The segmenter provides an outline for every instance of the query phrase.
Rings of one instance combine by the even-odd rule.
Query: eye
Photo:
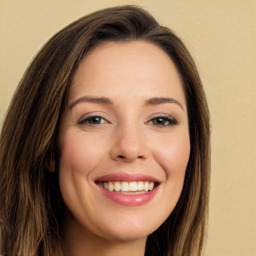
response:
[[[95,116],[90,116],[82,119],[77,123],[79,124],[83,124],[94,125],[98,125],[106,123],[108,123],[108,121],[104,118],[100,116],[94,115]]]
[[[175,125],[179,124],[178,123],[175,118],[174,118],[170,116],[166,117],[168,116],[159,116],[155,117],[148,121],[148,123],[149,123],[155,126],[162,127],[167,127]]]

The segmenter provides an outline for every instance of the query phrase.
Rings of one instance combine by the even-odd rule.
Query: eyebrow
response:
[[[73,107],[79,103],[86,102],[101,104],[108,105],[113,105],[113,104],[108,98],[102,97],[98,97],[84,96],[86,97],[82,97],[78,99],[72,103],[70,104],[69,109],[73,108]]]
[[[84,96],[86,97],[82,97],[74,101],[74,102],[70,104],[69,109],[71,109],[76,105],[80,103],[87,102],[100,104],[107,105],[113,105],[113,102],[108,98],[102,97],[98,97]],[[146,106],[151,105],[158,105],[168,103],[173,103],[178,105],[183,111],[184,109],[184,108],[182,104],[178,101],[173,98],[167,97],[154,97],[145,101],[145,104]]]
[[[180,102],[173,98],[167,97],[153,97],[155,98],[151,98],[146,101],[145,105],[157,105],[167,103],[172,103],[176,104],[182,108],[183,111],[184,109],[184,108],[182,104]]]

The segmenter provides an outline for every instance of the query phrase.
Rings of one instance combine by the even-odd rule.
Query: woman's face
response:
[[[70,213],[67,218],[68,225],[74,233],[90,237],[96,236],[104,239],[125,241],[126,240],[143,239],[159,227],[171,213],[177,202],[182,190],[185,173],[190,153],[190,144],[186,103],[182,87],[182,82],[174,64],[167,54],[160,48],[150,43],[142,41],[132,41],[130,42],[108,42],[97,47],[88,54],[81,62],[75,74],[70,91],[67,110],[63,115],[60,127],[59,140],[60,155],[59,170],[59,179],[61,192],[65,203]]]

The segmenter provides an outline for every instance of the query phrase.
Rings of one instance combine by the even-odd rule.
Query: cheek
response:
[[[90,182],[88,182],[90,179],[90,175],[95,169],[98,165],[104,155],[104,151],[105,145],[99,144],[99,141],[93,136],[87,135],[83,132],[74,132],[66,132],[62,139],[60,143],[60,148],[59,175],[59,182],[62,196],[64,201],[66,205],[72,212],[76,216],[80,216],[79,208],[83,208],[83,212],[88,212],[88,208],[93,208],[93,203],[91,200],[93,196],[90,191],[92,191]],[[87,201],[86,205],[82,202]]]
[[[175,136],[175,138],[171,138],[167,139],[164,140],[160,147],[155,147],[154,152],[154,157],[156,160],[162,167],[165,170],[166,178],[171,177],[180,177],[183,179],[185,174],[186,168],[189,160],[190,154],[190,143],[189,136],[190,135],[186,134],[183,136]]]
[[[189,136],[185,134],[180,136],[174,134],[177,136],[173,137],[166,138],[162,141],[161,146],[155,146],[153,153],[154,159],[161,167],[165,176],[162,188],[162,192],[161,196],[162,204],[158,206],[159,212],[161,215],[159,219],[163,221],[166,220],[175,207],[180,197],[181,193],[183,187],[186,170],[190,155],[190,143]]]
[[[67,134],[63,140],[61,145],[60,166],[60,170],[65,169],[66,171],[79,172],[77,173],[87,174],[95,167],[104,153],[104,149],[103,145],[99,145],[99,140],[95,140],[94,136],[88,136],[81,132],[74,135],[70,134],[71,135]]]

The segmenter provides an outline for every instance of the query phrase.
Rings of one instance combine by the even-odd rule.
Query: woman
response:
[[[210,168],[209,161],[209,114],[202,85],[192,58],[180,39],[167,28],[160,26],[151,15],[142,9],[132,6],[124,6],[102,10],[81,18],[56,34],[39,52],[24,75],[12,101],[2,129],[1,139],[0,166],[1,177],[0,182],[1,208],[0,217],[8,234],[4,237],[5,255],[174,255],[201,255],[207,218]]]

